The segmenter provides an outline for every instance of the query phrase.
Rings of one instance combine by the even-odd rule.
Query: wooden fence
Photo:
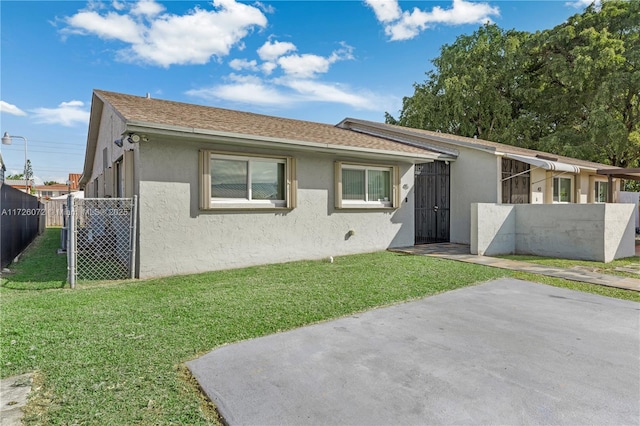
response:
[[[44,202],[44,204],[46,215],[46,227],[60,227],[64,226],[65,207],[68,199],[63,199],[61,200],[48,200]]]

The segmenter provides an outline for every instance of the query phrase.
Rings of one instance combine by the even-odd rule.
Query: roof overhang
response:
[[[188,138],[194,140],[206,141],[218,143],[228,143],[238,146],[286,149],[301,151],[310,151],[345,155],[350,154],[360,157],[377,158],[395,158],[399,160],[414,162],[429,162],[441,158],[438,154],[426,150],[422,153],[417,153],[377,149],[297,140],[260,136],[255,135],[178,126],[162,125],[138,121],[127,121],[125,133],[137,133],[147,135],[151,142],[154,134],[155,136]]]
[[[503,157],[515,160],[529,164],[533,166],[541,168],[545,170],[565,172],[572,173],[580,173],[580,169],[578,166],[566,163],[555,161],[548,160],[535,157],[526,156],[508,153],[504,153]]]
[[[640,181],[640,168],[615,168],[610,169],[599,169],[595,172],[600,175],[604,175],[609,177],[629,180],[633,180]]]
[[[382,124],[361,120],[350,118],[346,118],[335,126],[357,132],[390,140],[423,149],[437,155],[439,160],[455,160],[459,154],[459,150],[452,148],[447,148],[437,145],[428,143],[431,141],[447,143],[447,140],[434,137],[428,137],[412,131],[408,128],[398,128],[392,130]]]

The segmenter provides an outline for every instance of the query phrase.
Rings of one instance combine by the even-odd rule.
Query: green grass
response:
[[[0,365],[2,377],[36,371],[36,383],[24,419],[26,424],[144,424],[211,424],[216,422],[215,414],[205,402],[185,370],[184,363],[221,345],[268,334],[381,306],[422,297],[506,276],[542,281],[558,286],[574,286],[610,296],[640,301],[638,293],[552,279],[487,267],[432,258],[386,252],[340,257],[333,263],[308,261],[141,281],[79,283],[77,290],[54,288],[65,268],[45,257],[55,257],[55,231],[48,231],[16,267],[16,273],[5,278],[0,289]],[[47,272],[37,272],[41,265],[46,265]]]
[[[57,255],[56,252],[60,245],[60,228],[47,228],[44,234],[36,239],[21,256],[21,260],[17,263],[9,265],[11,272],[10,274],[4,274],[1,282],[3,287],[19,290],[39,290],[57,288],[61,288],[65,286],[67,278],[67,266],[66,255]]]
[[[636,256],[615,260],[609,263],[590,261],[575,260],[554,258],[526,255],[503,255],[498,257],[513,260],[521,261],[538,264],[546,266],[565,268],[569,269],[577,266],[587,268],[595,272],[612,275],[636,278],[640,278],[640,275],[629,272],[621,271],[616,271],[615,268],[622,267],[627,267],[632,264],[636,265],[640,264],[640,257]]]

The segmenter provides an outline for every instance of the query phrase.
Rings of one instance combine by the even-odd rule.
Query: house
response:
[[[601,164],[483,140],[362,120],[347,118],[338,124],[339,127],[370,135],[386,138],[437,152],[445,152],[454,159],[429,165],[428,171],[416,172],[416,194],[428,193],[429,197],[424,198],[418,197],[416,209],[424,214],[423,220],[417,220],[416,240],[422,242],[434,242],[447,241],[470,244],[471,203],[524,204],[565,204],[606,203],[611,195],[613,203],[619,199],[619,179],[614,179],[609,184],[608,177],[597,173],[599,169],[612,167]]]
[[[49,199],[51,198],[69,194],[69,186],[65,184],[53,184],[49,185],[36,185],[34,188],[35,194],[38,198]]]
[[[615,195],[618,190],[595,172],[601,165],[483,141],[347,118],[336,126],[95,90],[93,94],[84,168],[79,184],[87,197],[138,197],[137,257],[136,276],[144,278],[376,251],[434,241],[472,242],[474,207],[484,203],[593,203],[602,201],[609,190]]]
[[[34,187],[35,195],[39,198],[49,199],[66,195],[70,193],[79,191],[79,181],[82,174],[69,173],[67,182],[48,185],[38,185]]]
[[[23,192],[31,193],[34,186],[34,182],[32,178],[27,181],[24,179],[4,179],[4,184],[8,185]]]
[[[329,125],[127,95],[96,90],[93,94],[84,170],[80,183],[87,197],[139,197],[137,256],[139,277],[177,274],[375,251],[414,244],[412,196],[414,165],[451,157],[446,155]]]

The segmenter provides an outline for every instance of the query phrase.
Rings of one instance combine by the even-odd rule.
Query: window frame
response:
[[[399,197],[400,191],[400,181],[399,168],[397,165],[383,164],[377,164],[337,161],[335,164],[335,209],[379,209],[392,210],[400,207]],[[344,200],[342,197],[342,172],[344,169],[357,170],[365,170],[365,181],[364,185],[365,195],[365,200]],[[390,197],[389,201],[370,201],[366,199],[368,195],[368,170],[377,171],[390,171]]]
[[[554,176],[552,182],[552,202],[555,204],[569,204],[573,203],[574,193],[573,195],[574,189],[574,176]],[[560,200],[560,180],[570,180],[570,190],[568,194],[570,200],[564,201]],[[558,189],[558,193],[557,196],[558,200],[556,200],[556,189]]]
[[[297,186],[295,161],[294,157],[237,152],[229,152],[210,150],[200,150],[199,172],[200,180],[200,209],[206,210],[290,210],[296,207],[296,198]],[[251,162],[264,162],[284,164],[284,200],[254,200],[247,198],[227,198],[211,196],[211,159],[247,161],[247,194],[251,194]]]
[[[595,181],[594,184],[594,203],[607,203],[608,197],[608,191],[610,190],[608,181]],[[601,185],[605,185],[606,187],[605,197],[604,201],[599,200],[598,187]]]

